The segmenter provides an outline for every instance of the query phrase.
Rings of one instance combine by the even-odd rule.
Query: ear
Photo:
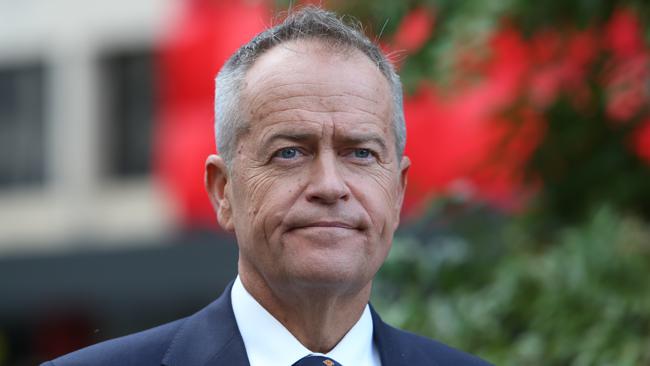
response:
[[[406,156],[403,156],[399,166],[399,194],[396,207],[397,212],[396,213],[397,218],[395,228],[396,229],[399,223],[399,219],[404,198],[405,192],[407,185],[407,177],[408,171],[411,165],[410,159]]]
[[[232,220],[232,208],[230,202],[230,194],[229,190],[230,178],[224,161],[222,157],[217,155],[210,155],[207,159],[205,165],[205,186],[209,196],[212,205],[217,215],[218,222],[224,230],[234,232],[234,226]]]
[[[404,195],[404,194],[407,184],[407,177],[408,171],[411,165],[410,159],[406,156],[402,156],[402,160],[400,163],[400,185],[402,200]],[[400,204],[401,206],[401,201]]]

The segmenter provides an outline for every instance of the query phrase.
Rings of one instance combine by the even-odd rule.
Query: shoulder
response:
[[[175,335],[187,318],[179,320],[137,333],[99,343],[79,350],[43,364],[42,366],[72,366],[91,365],[104,366],[112,365],[137,366],[160,365],[161,360],[171,343]]]
[[[424,360],[431,361],[428,364],[439,366],[455,365],[472,366],[489,366],[489,363],[477,357],[448,346],[440,342],[389,326],[389,331],[393,333],[392,338],[397,341],[400,349],[403,350],[405,357],[411,360],[421,362]]]
[[[144,331],[97,344],[66,355],[45,363],[40,366],[79,366],[83,365],[104,366],[158,366],[162,364],[169,365],[204,365],[210,360],[218,355],[226,360],[240,360],[245,351],[241,337],[238,332],[230,300],[231,283],[217,299],[191,316]]]
[[[409,332],[395,328],[383,322],[377,314],[373,311],[373,320],[375,341],[383,360],[387,360],[388,364],[395,365],[424,365],[423,364],[435,366],[490,366],[491,364],[477,357],[453,348],[434,340]]]

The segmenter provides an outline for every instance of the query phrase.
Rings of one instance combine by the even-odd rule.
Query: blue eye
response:
[[[366,159],[371,156],[371,153],[369,149],[359,148],[361,149],[355,149],[354,152],[354,157],[357,158]]]
[[[284,148],[280,150],[276,153],[276,156],[281,158],[284,159],[291,159],[296,157],[298,153],[298,152],[297,148],[291,147],[289,148]]]

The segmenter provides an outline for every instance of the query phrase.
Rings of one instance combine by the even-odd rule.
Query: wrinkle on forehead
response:
[[[287,76],[283,76],[283,80],[277,82],[276,85],[271,85],[265,88],[264,91],[267,95],[268,94],[278,91],[278,89],[293,88],[299,87],[312,88],[312,89],[320,86],[327,85],[327,81],[316,82],[312,82],[302,81],[300,77],[297,77],[289,83],[282,83],[286,80]],[[360,89],[365,89],[369,93],[376,93],[380,91],[378,88],[369,86],[362,84],[357,84],[356,87]],[[273,84],[274,79],[279,79],[278,75],[271,74],[262,78],[269,84]],[[250,100],[251,102],[255,102],[256,98],[260,96],[259,92],[256,97]]]
[[[250,104],[255,107],[252,111],[252,115],[256,115],[261,111],[269,109],[273,111],[278,111],[274,106],[278,104],[278,101],[289,102],[294,99],[297,99],[297,103],[301,103],[301,98],[303,102],[308,102],[315,106],[321,105],[325,108],[321,112],[326,112],[335,110],[335,106],[345,106],[345,103],[355,100],[370,108],[363,108],[360,106],[355,106],[359,109],[367,113],[372,113],[381,107],[381,103],[370,95],[362,95],[345,91],[341,91],[337,93],[327,92],[323,92],[322,89],[310,90],[311,95],[303,95],[304,90],[298,88],[294,90],[288,90],[283,93],[269,93],[268,90],[264,90],[264,96],[266,100],[260,101],[260,93],[257,94]],[[284,84],[283,86],[292,86]]]
[[[334,83],[330,82],[313,83],[308,86],[300,82],[295,84],[285,80],[279,85],[274,81],[262,80],[257,87],[250,91],[248,102],[250,116],[252,121],[260,121],[272,114],[302,110],[307,112],[320,113],[352,113],[365,114],[379,119],[390,118],[393,106],[383,93],[372,90],[364,90],[365,86],[344,80],[340,80]],[[274,89],[266,86],[276,87]]]
[[[326,121],[348,122],[353,124],[366,123],[373,123],[382,124],[383,119],[380,114],[372,111],[359,110],[341,111],[324,110],[320,108],[316,109],[307,105],[306,107],[289,107],[275,111],[271,111],[255,115],[255,126],[259,128],[265,128],[270,125],[282,122],[302,123],[307,122],[320,123]]]

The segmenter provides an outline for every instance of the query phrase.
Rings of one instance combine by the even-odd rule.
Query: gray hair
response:
[[[406,142],[406,129],[404,120],[401,82],[392,65],[384,55],[378,46],[365,36],[359,22],[352,20],[348,22],[333,13],[314,6],[308,6],[290,14],[284,22],[259,34],[233,54],[218,73],[216,80],[215,109],[215,129],[217,149],[228,167],[230,168],[238,137],[248,127],[248,121],[243,120],[239,101],[246,73],[261,55],[276,45],[289,41],[304,39],[314,39],[326,41],[328,46],[333,46],[341,50],[350,48],[360,50],[374,63],[389,82],[393,99],[393,127],[397,156],[401,160]]]

